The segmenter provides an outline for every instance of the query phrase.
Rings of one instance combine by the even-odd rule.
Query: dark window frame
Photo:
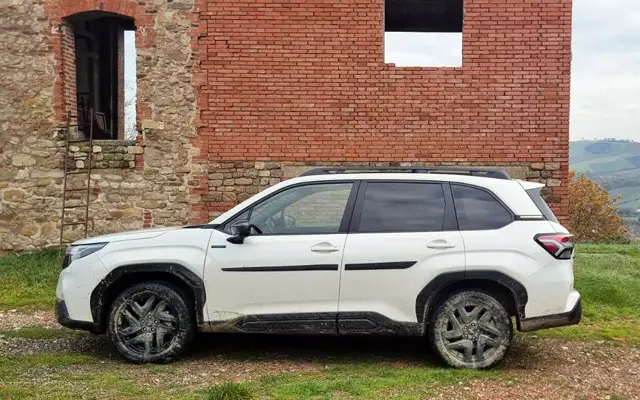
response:
[[[378,234],[401,233],[417,233],[446,232],[459,230],[453,203],[453,199],[449,186],[449,182],[443,181],[419,180],[408,180],[370,179],[362,181],[359,188],[351,222],[348,232],[350,234]],[[362,211],[365,198],[365,194],[368,183],[398,183],[421,184],[433,184],[440,185],[442,189],[445,205],[443,225],[442,229],[428,230],[409,230],[365,231],[361,231],[359,227],[362,215]]]
[[[457,182],[450,182],[450,188],[451,194],[455,211],[456,219],[458,226],[458,230],[462,232],[469,231],[487,231],[498,230],[503,228],[511,224],[517,220],[517,215],[497,196],[490,190],[484,187],[479,186],[465,183]],[[461,229],[460,227],[457,208],[455,210],[455,198],[453,194],[453,186],[456,186],[467,187],[479,190],[484,192],[490,195],[497,203],[501,205],[504,209],[510,216],[510,221],[502,226],[495,228],[471,229]]]
[[[254,208],[267,201],[279,194],[289,190],[304,186],[336,184],[353,184],[347,200],[339,228],[337,232],[324,232],[314,233],[310,232],[300,233],[266,233],[252,236],[258,237],[267,236],[297,236],[320,235],[329,235],[344,234],[348,233],[349,226],[352,216],[360,182],[359,180],[328,180],[326,181],[302,182],[284,187],[253,203],[236,213],[220,224],[217,230],[223,233],[228,234],[225,230],[231,222],[232,222],[239,216],[248,211],[250,216]]]

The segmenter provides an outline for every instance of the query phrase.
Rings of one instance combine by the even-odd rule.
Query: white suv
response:
[[[254,333],[300,334],[426,336],[445,363],[460,368],[488,368],[504,358],[513,338],[512,316],[521,332],[579,323],[581,312],[580,294],[573,288],[573,246],[569,232],[559,224],[539,194],[543,184],[514,180],[502,169],[416,168],[320,168],[270,187],[204,225],[143,230],[92,238],[76,242],[67,252],[57,288],[57,318],[63,326],[107,334],[124,358],[137,362],[166,362],[186,350],[196,330]]]

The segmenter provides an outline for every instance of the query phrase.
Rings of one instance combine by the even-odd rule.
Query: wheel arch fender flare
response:
[[[153,274],[162,274],[190,289],[195,305],[195,314],[197,323],[200,324],[204,322],[203,309],[206,301],[206,297],[204,281],[198,275],[188,268],[178,263],[139,263],[124,265],[116,268],[107,274],[94,289],[91,294],[90,301],[90,306],[93,319],[100,331],[104,332],[106,329],[106,323],[105,312],[114,298],[109,298],[110,290],[128,278],[135,278],[132,282],[136,283],[153,280]],[[151,274],[150,278],[144,278],[144,274]]]
[[[515,306],[517,320],[518,326],[520,319],[525,318],[525,309],[528,299],[528,295],[525,287],[517,280],[507,275],[500,272],[487,270],[478,270],[474,271],[465,271],[445,273],[439,275],[428,283],[417,296],[415,306],[416,316],[419,323],[428,323],[427,318],[427,314],[433,305],[434,301],[441,294],[453,285],[457,285],[464,286],[464,282],[477,282],[488,281],[501,286],[509,291]],[[479,287],[476,283],[473,287]]]

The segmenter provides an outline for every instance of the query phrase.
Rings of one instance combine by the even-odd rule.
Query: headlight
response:
[[[70,265],[73,261],[87,256],[101,249],[107,245],[107,243],[95,243],[93,244],[79,245],[73,246],[67,249],[65,257],[63,264],[63,269]]]

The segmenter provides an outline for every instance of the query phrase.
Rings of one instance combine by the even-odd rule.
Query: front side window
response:
[[[442,230],[445,216],[445,200],[441,184],[422,183],[382,182],[369,182],[366,187],[358,231],[363,232],[413,232]]]
[[[261,202],[238,216],[226,226],[225,232],[230,233],[230,227],[238,221],[247,220],[254,225],[264,234],[323,234],[338,233],[353,184],[349,183],[331,183],[327,184],[314,184],[294,187],[283,191]]]
[[[512,222],[512,216],[510,212],[489,193],[483,190],[472,187],[457,185],[452,185],[455,207],[460,230],[488,230],[500,228]]]

